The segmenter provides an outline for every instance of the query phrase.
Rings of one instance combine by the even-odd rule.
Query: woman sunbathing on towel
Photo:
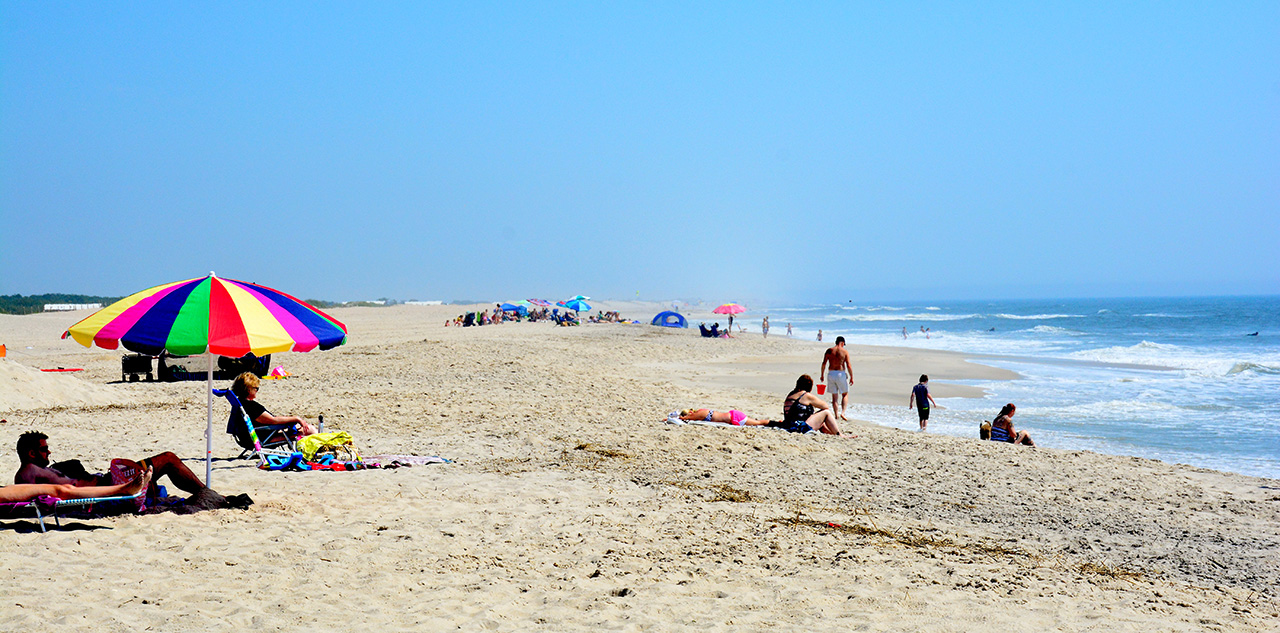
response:
[[[143,469],[135,479],[125,484],[109,486],[75,486],[63,484],[17,484],[0,487],[0,502],[12,503],[29,501],[43,495],[65,500],[120,496],[133,496],[146,489],[150,481],[151,473],[150,469]]]
[[[255,400],[260,384],[259,377],[250,372],[245,372],[236,377],[231,389],[240,401],[242,409],[251,421],[258,425],[278,425],[295,424],[301,437],[317,433],[317,428],[303,418],[296,416],[274,416]]]
[[[784,400],[783,410],[784,420],[776,422],[769,422],[769,426],[781,428],[790,432],[804,433],[813,430],[843,437],[856,437],[841,432],[829,404],[810,393],[813,387],[813,378],[806,374],[799,377],[794,388]]]
[[[716,422],[742,426],[761,426],[769,424],[769,420],[758,420],[749,418],[746,414],[738,410],[716,411],[705,409],[684,409],[679,414],[678,419],[684,421],[699,421]]]

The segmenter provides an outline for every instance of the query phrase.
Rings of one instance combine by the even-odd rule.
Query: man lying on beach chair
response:
[[[37,431],[30,431],[20,436],[16,446],[21,466],[14,476],[14,484],[37,484],[68,485],[82,487],[107,486],[115,483],[111,473],[99,474],[89,473],[77,459],[51,464],[48,437]],[[112,460],[112,470],[119,476],[131,477],[135,473],[146,470],[152,473],[152,484],[167,476],[171,485],[191,495],[189,502],[210,507],[218,507],[226,501],[223,496],[209,488],[173,452],[164,452],[144,459],[139,462],[123,459]],[[153,486],[148,492],[149,502],[159,496],[159,486]]]
[[[10,517],[19,515],[24,510],[33,510],[43,534],[47,531],[44,519],[46,515],[53,515],[56,526],[61,527],[59,513],[72,509],[86,509],[95,504],[120,502],[133,503],[146,494],[152,473],[149,468],[143,467],[133,479],[123,484],[106,486],[77,486],[66,484],[17,484],[0,488],[0,516]]]

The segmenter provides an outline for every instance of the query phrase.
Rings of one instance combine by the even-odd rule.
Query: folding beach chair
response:
[[[232,408],[226,431],[234,437],[237,443],[243,450],[238,458],[245,458],[251,455],[259,460],[260,467],[268,462],[268,456],[288,458],[296,451],[295,424],[269,425],[255,425],[244,412],[238,397],[229,389],[215,389],[211,392],[216,396],[225,397],[230,403]]]
[[[115,502],[123,502],[136,503],[138,499],[146,494],[145,488],[134,495],[65,500],[43,495],[32,500],[23,502],[0,503],[0,516],[11,517],[18,514],[25,509],[32,509],[39,524],[42,533],[47,533],[47,528],[44,520],[46,516],[52,516],[57,527],[61,529],[59,517],[60,513],[75,509],[87,509],[95,504]]]

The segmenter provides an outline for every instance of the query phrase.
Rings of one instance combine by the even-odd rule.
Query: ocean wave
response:
[[[1124,363],[1144,365],[1173,366],[1181,367],[1186,365],[1185,350],[1178,346],[1151,342],[1145,340],[1135,345],[1129,346],[1118,346],[1079,351],[1072,353],[1069,357],[1085,360],[1112,363]]]
[[[1060,314],[1019,315],[1000,313],[991,316],[998,318],[1016,320],[1046,320],[1068,318],[1084,318],[1086,315]]]
[[[982,315],[974,314],[906,314],[902,315],[894,314],[860,314],[858,315],[837,315],[832,319],[838,321],[864,322],[907,321],[951,321],[978,318]]]
[[[1076,336],[1081,336],[1086,334],[1077,330],[1072,330],[1056,326],[1044,325],[1038,325],[1026,330],[1021,331],[1045,334],[1058,334]]]
[[[1280,367],[1271,366],[1249,362],[1237,362],[1225,373],[1228,375],[1235,375],[1248,372],[1266,375],[1280,375]]]
[[[924,309],[931,311],[940,311],[941,309],[940,307],[936,307],[930,306],[931,307],[927,307]]]
[[[1192,318],[1192,315],[1179,315],[1163,313],[1147,313],[1145,314],[1139,314],[1133,316],[1143,318]]]
[[[870,312],[885,311],[903,311],[909,309],[904,307],[886,306],[843,306],[842,310],[862,310]]]

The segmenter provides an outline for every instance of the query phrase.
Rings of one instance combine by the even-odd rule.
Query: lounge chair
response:
[[[714,336],[710,330],[704,324],[700,323],[699,326],[700,332],[702,337],[707,338],[711,338]]]
[[[213,389],[213,395],[227,398],[232,407],[226,431],[234,437],[237,443],[243,450],[238,458],[246,458],[252,456],[258,458],[260,466],[267,463],[268,456],[289,457],[296,451],[296,429],[294,424],[266,425],[254,424],[244,412],[236,395],[229,389]]]
[[[120,496],[65,500],[45,495],[41,495],[30,501],[6,503],[0,503],[0,516],[8,518],[21,518],[22,511],[28,509],[34,511],[42,533],[48,532],[44,520],[46,516],[53,516],[56,527],[61,528],[59,517],[60,513],[75,509],[87,509],[94,504],[116,502],[125,502],[136,503],[138,499],[146,494],[146,488],[131,496]]]

